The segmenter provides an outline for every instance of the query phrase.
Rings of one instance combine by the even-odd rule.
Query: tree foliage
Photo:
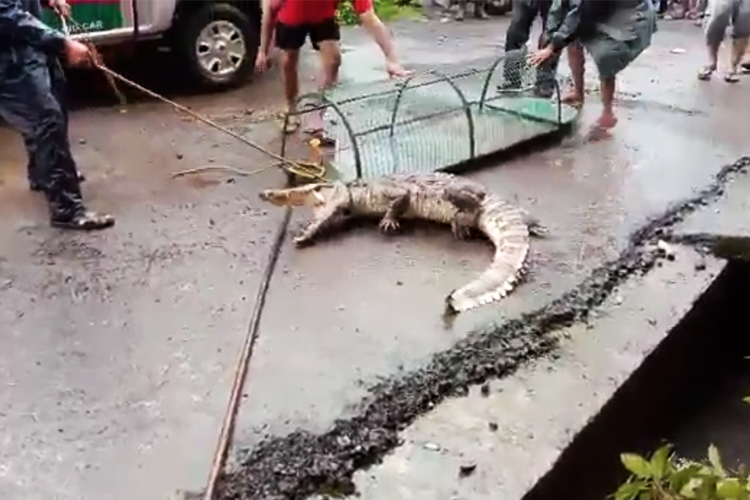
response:
[[[373,0],[374,9],[377,15],[384,21],[392,20],[405,17],[414,17],[420,14],[420,9],[419,4],[412,0]],[[354,25],[358,24],[358,18],[352,4],[351,0],[345,0],[339,3],[337,14],[339,22],[344,25]]]

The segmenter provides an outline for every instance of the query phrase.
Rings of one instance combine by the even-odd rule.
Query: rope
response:
[[[86,40],[86,44],[92,52],[92,64],[106,76],[122,105],[125,101],[124,97],[117,87],[115,80],[119,81],[149,96],[170,106],[176,110],[182,112],[203,123],[229,136],[278,161],[279,162],[256,170],[248,171],[231,168],[236,173],[243,172],[239,175],[255,175],[277,165],[289,173],[296,176],[322,182],[328,182],[325,177],[326,171],[325,166],[306,162],[295,162],[283,157],[202,115],[193,111],[182,105],[150,90],[110,69],[104,65],[98,52],[91,41]],[[75,27],[85,32],[84,28],[69,16],[66,21]],[[58,12],[63,24],[63,28],[67,33],[67,24],[65,20],[65,16]],[[197,173],[214,168],[193,169],[188,173]],[[187,170],[172,176],[177,177],[188,174]]]
[[[236,370],[228,403],[205,491],[203,495],[203,500],[213,500],[220,476],[225,466],[231,443],[244,385],[258,336],[261,317],[270,284],[291,219],[292,208],[287,208],[284,216],[275,236],[263,274],[246,336]],[[291,161],[214,122],[207,118],[142,86],[107,68],[103,63],[93,43],[87,43],[91,51],[93,65],[109,77],[108,80],[118,96],[122,96],[114,80],[125,83],[151,97],[169,105],[176,110],[184,112],[197,120],[242,142],[279,162],[253,171],[247,171],[224,166],[206,166],[174,173],[172,178],[210,170],[227,170],[239,175],[247,176],[256,174],[277,165],[288,173],[288,186],[296,176],[325,182],[326,169],[323,165]],[[68,19],[73,25],[81,26],[68,16]],[[314,140],[310,144],[317,151],[317,145]],[[65,26],[65,17],[58,12]],[[124,104],[124,96],[120,101]]]

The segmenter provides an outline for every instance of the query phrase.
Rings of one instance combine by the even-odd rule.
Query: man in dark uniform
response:
[[[538,14],[541,20],[543,31],[537,45],[541,48],[544,38],[544,30],[546,26],[548,14],[552,4],[552,0],[513,0],[512,19],[506,34],[505,47],[507,58],[504,62],[503,81],[499,89],[500,91],[518,89],[521,85],[521,75],[525,65],[525,56],[517,52],[528,42],[532,26]],[[554,81],[557,67],[557,60],[549,60],[538,69],[535,86],[535,93],[541,97],[553,96],[555,85]]]
[[[67,115],[61,100],[65,81],[59,58],[64,57],[70,65],[85,65],[91,62],[91,54],[87,46],[68,38],[42,23],[37,16],[41,12],[39,0],[0,0],[0,116],[23,135],[29,158],[31,188],[38,187],[46,196],[50,211],[51,223],[54,227],[89,230],[106,228],[114,224],[114,219],[110,216],[87,211],[83,202],[76,164],[72,156],[68,135]],[[68,5],[58,0],[51,0],[50,5],[65,10]]]

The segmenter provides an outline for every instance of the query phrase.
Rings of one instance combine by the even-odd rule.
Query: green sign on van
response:
[[[91,32],[106,31],[123,27],[124,23],[120,0],[68,0],[71,7],[71,16],[75,21],[77,25],[69,25],[70,33],[74,34],[82,32]],[[55,12],[50,9],[44,9],[42,17],[43,22],[57,29],[61,29],[61,24],[59,19]]]

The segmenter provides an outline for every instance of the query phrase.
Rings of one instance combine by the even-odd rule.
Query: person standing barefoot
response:
[[[583,103],[584,48],[588,51],[597,66],[601,89],[602,113],[591,128],[589,135],[595,137],[606,133],[617,125],[617,120],[614,110],[614,101],[616,85],[616,76],[650,45],[653,34],[656,30],[656,12],[651,0],[555,0],[551,11],[548,27],[548,43],[544,48],[529,56],[530,63],[538,66],[567,48],[574,86],[566,97],[569,103]]]

